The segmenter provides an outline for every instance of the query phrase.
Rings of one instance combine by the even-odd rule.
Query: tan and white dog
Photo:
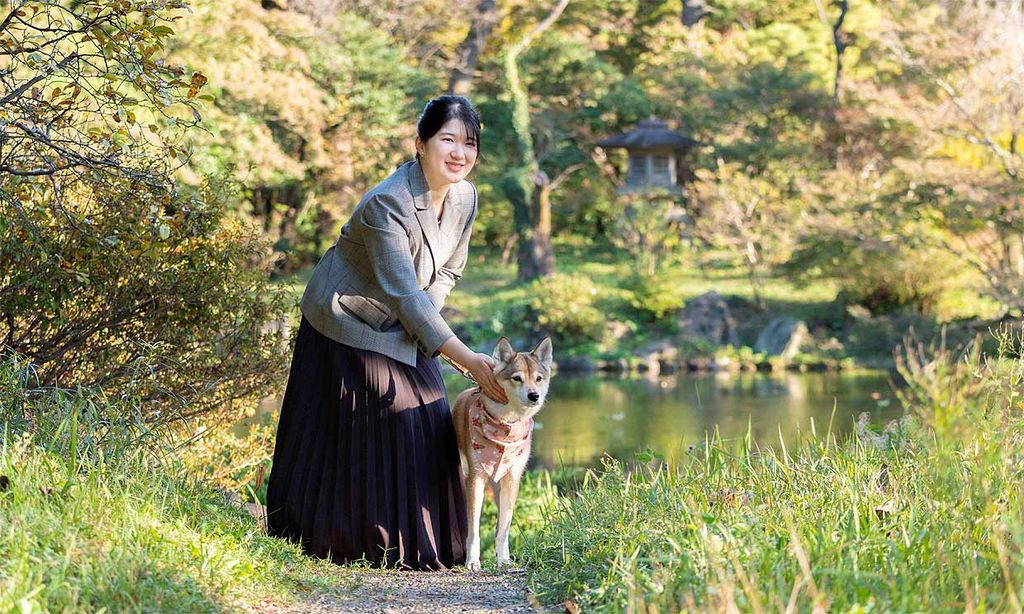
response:
[[[480,570],[480,520],[486,485],[490,485],[498,507],[496,538],[497,563],[500,568],[511,563],[508,539],[513,510],[531,447],[534,415],[541,409],[547,395],[552,359],[552,343],[547,337],[531,352],[515,352],[506,338],[502,337],[494,350],[495,376],[506,392],[508,403],[501,405],[481,394],[477,388],[464,391],[455,400],[452,411],[462,464],[462,471],[468,516],[467,569]]]

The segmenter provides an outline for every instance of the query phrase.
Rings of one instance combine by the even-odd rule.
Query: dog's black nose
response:
[[[539,393],[535,391],[532,391],[528,393],[528,399],[532,402],[537,402],[540,397]]]

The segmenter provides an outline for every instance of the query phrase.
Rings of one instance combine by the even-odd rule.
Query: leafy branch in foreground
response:
[[[285,300],[268,282],[267,245],[255,230],[228,218],[224,202],[233,186],[209,180],[197,189],[180,191],[171,177],[180,154],[176,144],[199,119],[196,104],[205,79],[198,71],[186,80],[184,69],[159,58],[172,23],[187,6],[181,1],[89,0],[68,5],[51,1],[14,3],[0,23],[0,145],[0,352],[14,352],[32,363],[42,386],[86,385],[140,397],[147,421],[159,423],[230,409],[232,401],[264,395],[284,365],[280,333],[264,332],[265,323],[281,319]]]

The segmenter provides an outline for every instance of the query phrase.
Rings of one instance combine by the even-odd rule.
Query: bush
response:
[[[207,182],[186,195],[175,185],[174,174],[184,161],[182,145],[199,119],[198,99],[206,77],[158,56],[184,3],[176,0],[148,5],[87,0],[65,6],[50,2],[22,9],[7,29],[12,91],[3,109],[9,116],[0,126],[6,156],[0,191],[0,353],[17,352],[33,365],[35,377],[41,386],[96,386],[113,397],[139,398],[137,410],[149,425],[228,408],[228,402],[261,396],[277,378],[286,360],[280,333],[263,333],[265,323],[281,318],[286,308],[284,295],[268,283],[267,246],[254,229],[227,218],[223,202],[233,194],[227,185]],[[23,126],[47,126],[46,134],[26,132]],[[62,13],[64,26],[55,27],[51,12]],[[93,62],[98,44],[103,50],[104,62]]]
[[[261,397],[276,380],[286,361],[281,332],[263,331],[263,324],[281,318],[287,309],[285,294],[270,284],[266,256],[268,250],[257,231],[226,218],[222,201],[224,186],[208,185],[195,199],[111,177],[94,177],[90,185],[81,185],[77,197],[57,209],[34,197],[16,203],[0,199],[0,261],[8,265],[0,268],[0,339],[32,363],[41,386],[99,386],[113,395],[130,394],[146,401],[140,408],[147,420],[160,422],[212,412],[228,401]]]
[[[847,238],[824,237],[810,242],[795,253],[793,257],[783,268],[790,277],[805,283],[815,277],[828,277],[836,280],[840,289],[837,299],[845,305],[862,305],[874,314],[885,314],[909,309],[924,314],[934,313],[946,293],[956,287],[961,273],[951,258],[940,253],[922,249],[908,249],[885,243],[876,242],[867,244]]]
[[[626,286],[631,292],[630,305],[648,319],[656,321],[674,313],[683,307],[685,303],[678,280],[669,275],[663,274],[647,275],[637,274],[627,280]]]
[[[603,332],[604,317],[594,305],[598,296],[598,289],[591,279],[584,275],[573,272],[573,274],[557,274],[536,280],[528,286],[528,305],[539,332],[550,334],[557,343],[562,342],[574,345],[583,342],[599,340]]]

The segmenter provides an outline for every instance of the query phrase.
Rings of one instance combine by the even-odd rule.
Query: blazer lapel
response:
[[[456,193],[456,187],[452,186],[448,193],[444,207],[444,211],[440,225],[440,234],[446,251],[450,250],[454,244],[458,242],[461,234],[458,230],[461,226],[463,202],[462,204],[461,194]]]
[[[410,189],[414,200],[416,211],[416,216],[419,223],[426,243],[431,255],[432,269],[433,273],[430,282],[434,279],[440,266],[439,255],[442,239],[435,212],[430,199],[428,186],[421,168],[419,162],[414,160],[408,168],[407,175]]]

